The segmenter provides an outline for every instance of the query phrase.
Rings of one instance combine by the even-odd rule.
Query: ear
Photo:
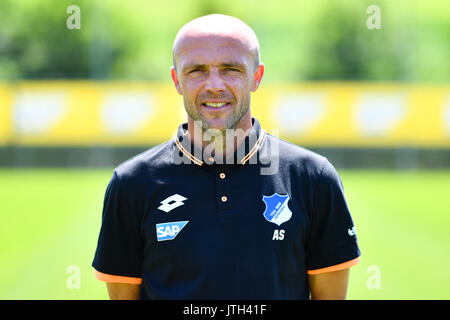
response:
[[[171,72],[171,76],[172,78],[177,91],[180,95],[183,95],[183,93],[180,86],[179,81],[177,74],[177,73],[174,67],[172,66],[170,70]]]
[[[264,68],[265,68],[263,63],[260,63],[258,67],[255,72],[254,77],[253,84],[251,88],[252,93],[253,92],[256,91],[259,86],[263,76],[264,72]]]

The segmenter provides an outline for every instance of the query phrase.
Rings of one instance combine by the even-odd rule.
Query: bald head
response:
[[[248,49],[254,59],[254,70],[258,67],[260,58],[259,47],[259,43],[255,33],[247,24],[237,18],[230,16],[219,14],[213,14],[201,17],[200,17],[193,20],[184,25],[179,31],[176,36],[173,45],[173,63],[176,70],[177,58],[180,50],[187,41],[194,39],[209,37],[219,37],[233,39],[241,43],[244,47]]]

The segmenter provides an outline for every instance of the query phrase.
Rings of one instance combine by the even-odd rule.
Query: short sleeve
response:
[[[122,187],[118,175],[115,171],[106,189],[103,207],[102,218],[102,223],[99,235],[97,247],[92,265],[95,270],[95,276],[100,280],[108,282],[114,282],[140,284],[142,281],[142,253],[138,220],[129,203],[125,188]]]
[[[307,246],[307,254],[306,261],[308,274],[316,274],[345,269],[358,263],[360,254],[354,225],[345,198],[342,182],[334,167],[326,160],[322,169],[316,179],[313,196],[313,202],[310,227]]]

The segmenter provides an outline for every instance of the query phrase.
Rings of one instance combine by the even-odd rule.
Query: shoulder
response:
[[[315,174],[320,175],[328,165],[331,165],[326,157],[306,148],[292,143],[270,134],[266,132],[267,140],[267,144],[266,148],[268,148],[272,158],[274,156],[278,157],[280,166],[298,170],[304,173]]]
[[[326,157],[306,148],[294,144],[273,135],[266,133],[267,137],[267,144],[266,148],[271,155],[271,159],[277,159],[278,161],[279,170],[282,175],[294,176],[314,186],[320,185],[325,187],[331,185],[341,185],[342,183],[337,171],[330,161]]]
[[[114,170],[114,174],[118,180],[119,180],[123,183],[135,182],[140,180],[144,180],[162,168],[170,166],[172,159],[172,142],[171,140],[153,147],[119,164]]]

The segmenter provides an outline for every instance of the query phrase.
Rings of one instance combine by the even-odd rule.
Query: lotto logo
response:
[[[160,241],[173,240],[183,228],[189,221],[176,221],[178,222],[173,222],[157,224],[156,223],[157,240]]]
[[[171,196],[160,202],[161,204],[162,205],[158,207],[158,209],[166,212],[166,213],[182,205],[184,205],[183,201],[188,199],[178,194],[175,194]]]

